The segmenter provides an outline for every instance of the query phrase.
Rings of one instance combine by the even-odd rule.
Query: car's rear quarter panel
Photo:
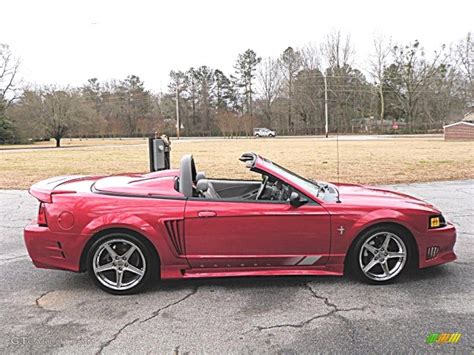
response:
[[[126,229],[140,234],[149,240],[159,253],[161,263],[166,266],[165,273],[175,273],[182,269],[188,267],[185,257],[179,254],[169,237],[164,224],[165,220],[183,220],[185,199],[176,199],[115,196],[85,192],[69,194],[53,195],[53,203],[46,204],[46,212],[48,227],[41,227],[35,224],[28,226],[25,230],[25,241],[31,256],[37,266],[79,271],[81,258],[86,246],[90,246],[92,237],[99,235],[108,229]],[[68,216],[68,225],[64,225],[63,216]],[[69,215],[73,216],[73,224],[69,227],[71,219]]]

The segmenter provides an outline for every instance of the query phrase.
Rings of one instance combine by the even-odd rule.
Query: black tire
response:
[[[348,255],[346,266],[346,270],[358,279],[366,283],[380,285],[391,283],[407,272],[414,264],[416,257],[412,239],[403,228],[391,225],[380,225],[369,229],[360,236],[353,245]],[[388,236],[390,236],[388,247],[384,248],[384,242]],[[368,268],[371,262],[375,264],[364,272],[363,267]],[[404,251],[405,255],[403,258],[395,256],[397,254],[401,255]],[[374,253],[368,250],[373,248]],[[386,265],[384,270],[383,264]]]
[[[255,137],[258,138],[261,136],[258,134],[256,134]]]
[[[159,263],[155,254],[151,251],[149,246],[139,237],[131,233],[123,232],[113,232],[104,235],[94,242],[87,254],[87,265],[88,273],[90,277],[98,287],[107,292],[116,295],[124,295],[138,293],[148,286],[158,272]],[[101,267],[107,268],[111,263],[115,264],[110,269],[100,272],[96,272]],[[106,246],[111,247],[116,256],[112,257]],[[116,287],[122,284],[118,282],[119,274],[121,274],[120,280],[123,280],[124,286]],[[127,252],[132,252],[128,258]],[[115,285],[113,285],[114,277],[115,272]],[[136,250],[131,250],[133,245]],[[130,271],[133,266],[135,271]],[[142,272],[141,275],[135,272]]]

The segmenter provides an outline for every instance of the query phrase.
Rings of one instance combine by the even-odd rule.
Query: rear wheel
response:
[[[413,256],[413,250],[410,239],[402,229],[392,226],[380,226],[371,229],[364,233],[357,241],[351,251],[349,256],[350,270],[360,279],[366,282],[374,284],[383,284],[392,282],[400,276],[408,267],[409,262]]]
[[[89,274],[93,281],[103,290],[110,293],[119,295],[135,293],[143,289],[150,281],[152,273],[156,271],[156,261],[154,256],[143,242],[137,237],[131,234],[118,232],[109,234],[101,237],[93,244],[89,251],[87,261]]]

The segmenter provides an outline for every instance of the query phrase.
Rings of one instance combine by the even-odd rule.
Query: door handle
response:
[[[205,217],[203,218],[210,217],[215,217],[217,215],[215,211],[199,211],[198,213],[198,217]]]

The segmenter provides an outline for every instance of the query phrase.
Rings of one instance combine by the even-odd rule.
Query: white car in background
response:
[[[254,135],[256,138],[263,137],[274,137],[276,136],[276,132],[275,130],[271,130],[267,128],[254,128]]]

